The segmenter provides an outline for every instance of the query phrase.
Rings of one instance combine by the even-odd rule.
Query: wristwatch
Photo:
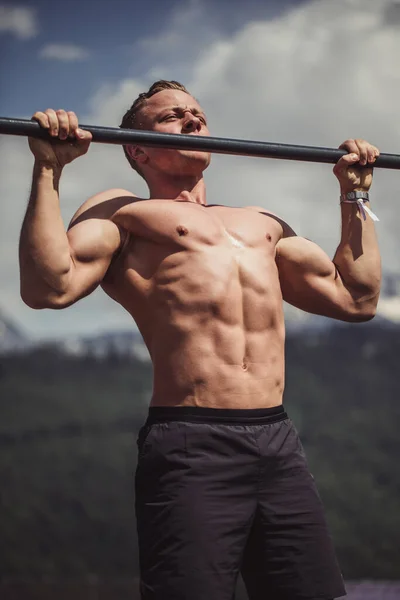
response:
[[[356,191],[352,191],[354,192],[350,192],[345,195],[346,200],[352,201],[356,201],[360,199],[361,199],[365,201],[369,201],[369,194],[368,192]]]

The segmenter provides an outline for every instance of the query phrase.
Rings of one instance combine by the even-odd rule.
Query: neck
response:
[[[167,199],[188,201],[206,206],[206,190],[205,183],[202,173],[201,176],[182,178],[172,178],[167,176],[159,177],[158,175],[157,179],[151,181],[147,181],[150,193],[150,199]]]

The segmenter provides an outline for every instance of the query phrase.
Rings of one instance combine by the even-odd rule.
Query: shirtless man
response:
[[[239,570],[243,576],[251,600],[332,599],[345,593],[316,488],[295,430],[282,405],[284,382],[284,329],[283,300],[309,312],[347,321],[362,322],[374,317],[380,288],[380,258],[372,219],[347,194],[354,191],[368,192],[372,181],[372,165],[380,151],[363,140],[347,140],[341,147],[349,151],[334,167],[342,199],[342,237],[333,261],[316,245],[298,236],[278,217],[259,207],[233,208],[217,204],[207,205],[203,173],[210,163],[209,153],[128,146],[124,149],[130,164],[145,178],[151,198],[142,200],[127,190],[115,189],[97,194],[80,206],[66,233],[60,215],[58,187],[63,167],[87,151],[92,135],[79,129],[75,113],[48,109],[33,116],[53,136],[54,142],[28,140],[35,159],[32,192],[21,233],[20,248],[21,296],[29,307],[60,309],[71,305],[99,286],[134,317],[149,350],[154,368],[154,386],[148,420],[139,433],[136,496],[142,598],[146,600],[232,600]],[[209,135],[206,118],[200,104],[177,82],[158,82],[137,99],[122,121],[122,126],[191,135]]]

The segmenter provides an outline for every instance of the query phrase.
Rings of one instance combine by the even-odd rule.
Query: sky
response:
[[[400,64],[400,0],[158,0],[66,1],[61,4],[46,0],[0,3],[0,116],[28,118],[36,111],[51,107],[76,111],[82,123],[116,127],[135,97],[159,78],[179,80],[191,90],[207,112],[211,133],[217,136],[333,147],[350,138],[367,138],[384,152],[400,153]],[[233,206],[260,205],[280,215],[301,235],[312,239],[333,257],[340,235],[339,189],[330,165],[215,155],[206,176],[208,202]],[[25,306],[19,296],[18,237],[29,194],[33,161],[25,139],[0,134],[0,310],[35,339],[94,333],[131,327],[132,319],[100,290],[64,311],[35,311]],[[146,185],[129,166],[120,147],[92,144],[89,154],[65,168],[61,186],[62,215],[66,223],[84,200],[102,190],[119,186],[146,197]],[[399,209],[400,174],[376,168],[370,203],[381,220],[377,225],[384,271],[400,274]]]

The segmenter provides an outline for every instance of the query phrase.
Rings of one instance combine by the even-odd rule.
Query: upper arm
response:
[[[281,225],[281,234],[276,246],[276,260],[283,299],[290,304],[304,311],[346,321],[357,321],[366,320],[358,309],[357,301],[345,284],[336,265],[319,246],[307,239],[298,236],[290,226],[276,215],[260,207],[248,207],[274,219]]]
[[[347,321],[357,320],[355,302],[350,292],[345,285],[336,266],[321,248],[309,240],[294,235],[280,240],[277,245],[276,261],[278,268],[283,299],[289,303],[305,311]]]
[[[90,219],[82,221],[67,232],[70,249],[71,263],[68,280],[64,294],[58,299],[64,308],[92,292],[102,281],[109,267],[114,255],[121,245],[121,234],[117,226],[112,221],[97,219]]]
[[[124,190],[110,190],[92,197],[83,204],[72,219],[67,232],[71,261],[65,291],[61,294],[54,295],[54,298],[50,299],[53,308],[63,308],[90,294],[102,281],[115,255],[122,246],[124,239],[123,231],[110,219],[117,208],[123,204],[132,201],[133,194]]]

